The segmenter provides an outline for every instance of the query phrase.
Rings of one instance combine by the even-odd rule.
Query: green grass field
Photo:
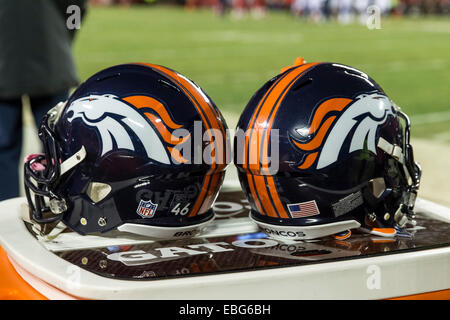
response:
[[[347,64],[365,71],[381,85],[392,99],[398,103],[413,119],[413,136],[450,142],[450,18],[434,18],[382,19],[380,30],[370,30],[365,26],[355,24],[343,26],[332,22],[316,25],[302,21],[285,12],[272,12],[265,19],[255,20],[250,17],[237,21],[228,16],[223,18],[217,17],[209,10],[186,11],[182,8],[150,7],[109,7],[103,8],[91,7],[76,38],[74,47],[79,74],[82,80],[105,67],[126,62],[150,62],[170,67],[188,76],[199,84],[225,113],[238,116],[253,93],[267,80],[278,73],[281,67],[292,63],[297,56],[302,56],[308,61],[329,61]]]

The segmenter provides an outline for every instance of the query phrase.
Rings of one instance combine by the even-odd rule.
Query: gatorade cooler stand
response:
[[[408,230],[412,236],[389,239],[355,231],[347,241],[328,238],[311,241],[284,242],[271,239],[249,220],[249,205],[237,183],[226,181],[215,204],[216,219],[201,235],[189,239],[165,241],[152,241],[143,237],[124,233],[82,236],[67,230],[56,235],[42,235],[21,218],[28,210],[25,197],[0,202],[0,299],[203,299],[263,300],[312,299],[386,299],[395,298],[418,299],[450,299],[450,209],[419,198],[416,204],[417,225]]]

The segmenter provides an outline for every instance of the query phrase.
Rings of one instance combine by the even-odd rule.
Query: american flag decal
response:
[[[314,199],[313,201],[309,201],[300,203],[292,204],[288,204],[287,206],[292,218],[299,218],[312,216],[321,214]]]

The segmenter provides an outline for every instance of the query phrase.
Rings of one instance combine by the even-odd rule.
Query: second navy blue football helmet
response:
[[[408,117],[388,97],[379,85],[365,73],[349,66],[336,63],[305,63],[301,58],[294,65],[285,69],[265,84],[254,94],[242,114],[237,125],[234,160],[242,187],[252,207],[251,218],[270,236],[286,239],[310,239],[336,234],[338,238],[348,237],[350,229],[361,228],[377,235],[394,236],[412,214],[422,170],[414,160],[409,138],[410,128]]]

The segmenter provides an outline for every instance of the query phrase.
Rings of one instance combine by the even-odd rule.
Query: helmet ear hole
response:
[[[88,187],[86,191],[87,196],[95,203],[97,203],[104,199],[111,191],[112,189],[110,185],[104,183],[96,182],[91,182]]]

